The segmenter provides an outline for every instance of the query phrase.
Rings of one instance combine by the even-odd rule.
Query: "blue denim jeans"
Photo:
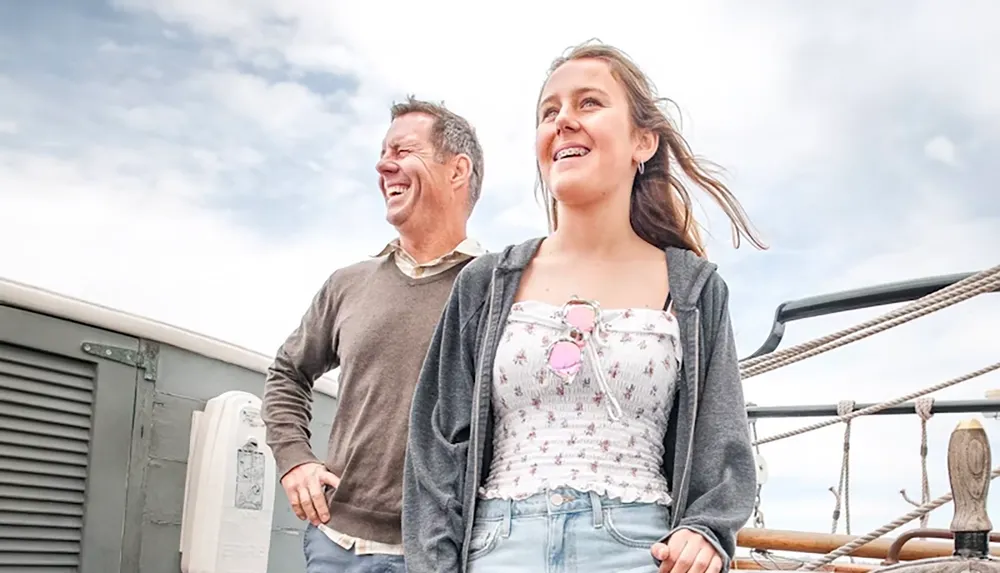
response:
[[[303,546],[306,564],[305,573],[405,573],[404,556],[379,554],[371,555],[358,555],[352,550],[347,550],[336,543],[314,525],[309,524],[304,533]]]
[[[478,503],[470,548],[470,572],[475,573],[518,573],[527,571],[543,573],[656,573],[658,569],[651,554],[651,547],[670,530],[670,508],[658,504],[626,503],[567,488],[557,488],[521,501],[497,500],[482,500]]]

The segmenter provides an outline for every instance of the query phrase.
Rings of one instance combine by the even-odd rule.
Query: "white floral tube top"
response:
[[[559,307],[536,301],[514,303],[497,351],[493,376],[494,458],[480,494],[484,498],[523,499],[552,488],[563,486],[633,502],[670,504],[669,485],[661,470],[664,453],[663,443],[681,361],[678,324],[669,309],[602,309],[595,334],[587,339],[581,372],[567,384],[548,369],[548,347],[567,331]],[[608,399],[620,406],[620,420],[609,414]],[[596,376],[597,368],[603,369],[603,381]]]

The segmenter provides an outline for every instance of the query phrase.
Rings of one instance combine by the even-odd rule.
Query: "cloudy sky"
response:
[[[54,0],[0,3],[0,250],[0,275],[132,311],[271,353],[294,325],[315,290],[330,271],[376,252],[393,234],[384,220],[374,167],[390,104],[409,93],[443,101],[476,124],[487,155],[484,193],[469,230],[491,250],[544,232],[544,218],[533,197],[533,105],[549,62],[571,44],[596,37],[627,50],[681,108],[684,132],[696,152],[726,166],[729,182],[773,248],[732,250],[725,218],[706,201],[700,215],[715,237],[710,254],[731,286],[733,319],[744,356],[764,341],[775,306],[785,300],[881,282],[976,270],[997,264],[1000,250],[1000,162],[1000,81],[1000,70],[988,55],[1000,52],[1000,5],[990,1],[782,2],[647,2],[501,3],[318,2],[303,0]],[[745,382],[748,398],[762,405],[883,400],[1000,360],[995,334],[1000,296],[982,297],[878,337]],[[919,495],[918,422],[911,416],[859,420],[854,429],[853,532],[874,528],[908,509],[897,490]],[[763,447],[772,472],[763,494],[768,527],[828,530],[840,456],[838,427]],[[939,415],[931,421],[932,495],[947,491],[943,454],[948,433],[960,417]],[[873,315],[863,312],[791,325],[786,338],[795,343]],[[1000,382],[995,373],[942,395],[975,399]],[[811,421],[760,422],[762,436]],[[931,522],[947,528],[950,509]]]

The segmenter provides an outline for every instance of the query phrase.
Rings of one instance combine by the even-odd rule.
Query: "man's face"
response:
[[[434,221],[449,204],[451,190],[448,186],[448,164],[437,161],[435,150],[430,140],[434,118],[425,113],[410,113],[394,119],[384,139],[381,157],[376,166],[379,176],[379,187],[386,204],[386,220],[396,228],[432,229]]]

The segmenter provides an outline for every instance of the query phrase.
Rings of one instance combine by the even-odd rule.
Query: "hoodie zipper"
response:
[[[480,419],[483,373],[486,367],[485,360],[490,341],[493,328],[492,320],[495,298],[496,276],[497,270],[493,268],[490,284],[486,329],[479,358],[479,366],[476,372],[473,401],[476,409],[472,421],[470,440],[475,452],[469,452],[474,458],[474,463],[471,489],[472,495],[463,513],[466,523],[463,539],[461,571],[466,571],[475,509],[481,462],[481,449],[479,445]],[[469,490],[470,486],[468,484],[465,489]]]
[[[691,470],[691,462],[693,457],[694,441],[696,429],[696,421],[698,413],[700,389],[700,348],[701,332],[700,309],[695,306],[694,313],[695,318],[694,325],[694,349],[693,372],[692,415],[689,431],[688,442],[684,469],[678,493],[683,496],[683,507],[676,508],[672,519],[674,528],[678,526],[684,510],[687,504],[687,491]]]

